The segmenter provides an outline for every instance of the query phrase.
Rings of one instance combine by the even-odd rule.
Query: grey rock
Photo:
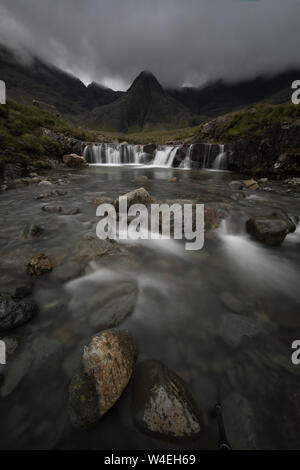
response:
[[[253,217],[249,219],[246,223],[246,228],[249,233],[258,240],[263,243],[272,246],[274,246],[282,244],[286,236],[290,231],[290,226],[287,220],[280,218],[276,216],[261,216],[259,217]]]
[[[248,337],[251,338],[261,333],[261,331],[256,324],[251,320],[241,315],[235,314],[226,314],[222,316],[219,331],[220,336],[230,347],[234,348],[238,347],[244,337]]]
[[[137,284],[134,282],[119,282],[114,285],[104,285],[92,296],[88,299],[89,311],[89,321],[92,327],[96,330],[105,329],[118,326],[133,310],[136,304],[138,292]]]
[[[30,300],[23,300],[19,301],[13,298],[7,294],[0,294],[0,331],[7,331],[17,327],[26,323],[37,313],[38,309],[37,305],[34,301]]]
[[[174,441],[193,440],[201,436],[202,426],[202,420],[201,413],[189,392],[184,381],[159,361],[149,359],[139,364],[133,380],[133,390],[132,403],[133,417],[136,424],[140,430],[157,438]]]
[[[227,436],[231,445],[234,450],[254,450],[258,448],[256,425],[257,418],[256,418],[250,402],[243,396],[237,393],[232,393],[223,400],[223,418],[225,423]]]

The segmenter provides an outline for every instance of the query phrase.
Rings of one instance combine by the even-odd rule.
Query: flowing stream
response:
[[[93,166],[83,171],[63,169],[46,173],[54,185],[50,188],[34,185],[17,187],[0,195],[1,226],[0,231],[0,272],[1,292],[28,281],[33,282],[33,296],[39,306],[39,313],[32,321],[5,336],[16,339],[19,347],[8,359],[7,365],[0,368],[5,378],[0,390],[0,448],[127,449],[173,449],[194,447],[187,444],[177,445],[153,439],[136,429],[131,414],[130,388],[94,429],[80,432],[72,429],[68,420],[68,386],[72,376],[79,366],[83,348],[96,331],[94,322],[101,295],[113,291],[124,279],[138,284],[138,298],[135,310],[120,323],[119,328],[127,328],[133,335],[139,348],[139,360],[150,357],[162,361],[185,380],[212,431],[207,438],[206,448],[217,448],[218,434],[212,410],[218,398],[222,401],[226,430],[233,448],[300,448],[300,401],[299,384],[300,368],[291,363],[291,342],[300,338],[300,230],[288,236],[280,248],[268,248],[254,241],[245,231],[245,221],[252,215],[271,213],[276,207],[300,217],[299,190],[289,194],[281,183],[268,183],[272,190],[254,193],[232,191],[228,183],[241,177],[230,173],[199,170],[182,171],[171,167],[176,151],[171,146],[157,151],[152,165],[135,167],[117,166]],[[34,278],[29,277],[26,266],[33,253],[51,254],[58,260],[68,261],[77,244],[87,232],[94,232],[97,223],[95,199],[115,198],[141,186],[145,187],[156,200],[191,199],[210,207],[217,207],[229,216],[219,229],[207,238],[203,249],[197,252],[186,252],[182,242],[172,240],[148,241],[130,240],[123,246],[138,259],[138,264],[126,268],[116,259],[109,264],[91,263],[83,273],[69,272],[56,268],[50,273]],[[108,144],[93,150],[92,156],[96,164],[103,161],[120,164],[119,154]],[[44,204],[76,207],[81,211],[73,216],[41,211]],[[34,223],[45,229],[41,237],[31,240],[23,240],[22,233],[27,223]],[[137,163],[143,152],[142,147],[132,146],[126,150],[127,163]],[[56,188],[68,193],[37,199],[41,193],[48,193]],[[140,184],[140,176],[147,176],[147,180]],[[179,181],[175,184],[170,181],[175,175]]]

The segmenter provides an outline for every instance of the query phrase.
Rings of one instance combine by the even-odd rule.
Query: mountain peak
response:
[[[145,70],[139,74],[133,82],[131,86],[128,90],[128,92],[133,91],[133,89],[136,93],[139,89],[139,92],[145,94],[149,95],[153,93],[165,94],[163,89],[157,79],[151,71]]]

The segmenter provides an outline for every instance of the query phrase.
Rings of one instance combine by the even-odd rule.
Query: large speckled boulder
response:
[[[133,387],[133,414],[134,420],[139,429],[157,438],[161,438],[165,440],[194,440],[200,436],[202,428],[202,421],[201,414],[188,390],[186,385],[182,379],[160,362],[155,360],[146,360],[139,364],[134,378]]]
[[[89,344],[84,349],[82,360],[82,366],[80,372],[74,376],[70,385],[69,396],[69,414],[72,425],[76,428],[86,428],[94,424],[106,413],[107,413],[120,397],[128,384],[131,377],[136,356],[136,346],[134,340],[128,331],[111,329],[112,330],[106,330],[93,337]]]

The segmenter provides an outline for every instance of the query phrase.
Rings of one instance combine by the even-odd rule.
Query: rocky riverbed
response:
[[[297,391],[300,371],[291,361],[291,342],[300,338],[299,305],[300,187],[296,179],[281,182],[245,180],[241,175],[226,172],[133,167],[92,167],[83,169],[60,168],[11,181],[0,195],[1,226],[0,231],[0,336],[7,345],[7,364],[0,366],[0,448],[145,449],[216,448],[218,440],[217,423],[212,411],[218,399],[222,401],[227,436],[233,448],[297,448],[299,444],[299,427],[300,411]],[[205,204],[206,235],[204,248],[197,252],[186,252],[183,243],[175,240],[116,242],[98,240],[95,234],[97,204],[116,200],[119,196],[142,187],[156,201],[191,201]]]

